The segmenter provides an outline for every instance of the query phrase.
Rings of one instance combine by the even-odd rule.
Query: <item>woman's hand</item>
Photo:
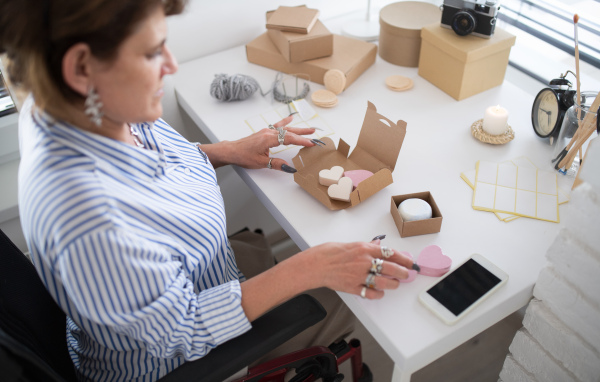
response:
[[[281,170],[288,172],[295,172],[297,171],[284,160],[279,158],[269,158],[269,148],[277,147],[280,143],[278,138],[279,132],[277,128],[283,128],[285,132],[283,144],[287,145],[291,144],[309,147],[316,145],[312,140],[302,136],[315,133],[315,128],[306,128],[284,127],[293,120],[293,116],[289,116],[273,125],[273,129],[267,128],[263,129],[244,138],[234,141],[226,141],[212,145],[201,145],[202,149],[206,152],[215,168],[228,164],[234,164],[246,168],[253,169],[266,168],[270,166],[272,169]]]
[[[400,253],[374,243],[357,242],[355,243],[328,243],[317,246],[297,254],[281,262],[274,267],[242,283],[242,305],[248,319],[252,321],[270,309],[300,293],[320,287],[327,287],[334,290],[358,295],[370,299],[383,298],[384,290],[398,288],[400,279],[406,279],[409,274],[408,269],[413,268],[413,261]],[[372,276],[373,285],[367,286],[367,278],[371,273],[374,259],[383,259],[380,271]]]
[[[307,265],[310,270],[310,277],[314,277],[315,286],[324,286],[335,290],[363,296],[369,299],[377,299],[382,298],[386,289],[395,289],[400,285],[399,280],[409,278],[408,269],[413,268],[413,260],[399,253],[399,252],[379,245],[379,239],[371,243],[358,242],[352,243],[328,243],[314,247],[298,255],[307,257]],[[381,272],[375,274],[373,279],[374,285],[368,288],[367,281],[374,259],[382,259]],[[384,252],[390,257],[384,258]]]

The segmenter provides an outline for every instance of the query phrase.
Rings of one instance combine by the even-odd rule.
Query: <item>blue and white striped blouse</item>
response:
[[[46,113],[34,112],[33,116],[34,140],[31,151],[24,154],[20,170],[19,188],[20,210],[23,228],[34,263],[49,292],[68,316],[67,339],[72,359],[80,375],[96,381],[155,381],[188,360],[201,358],[218,345],[249,330],[250,325],[241,306],[240,274],[227,238],[223,201],[212,165],[187,141],[162,120],[136,125],[146,150],[88,132],[54,120]]]

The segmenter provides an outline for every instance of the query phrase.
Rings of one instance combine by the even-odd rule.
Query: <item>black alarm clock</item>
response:
[[[574,104],[574,99],[576,94],[576,90],[571,90],[571,83],[565,78],[566,74],[559,78],[551,80],[548,87],[541,90],[536,96],[532,106],[531,118],[534,131],[539,137],[546,138],[556,138],[560,130],[567,109]]]

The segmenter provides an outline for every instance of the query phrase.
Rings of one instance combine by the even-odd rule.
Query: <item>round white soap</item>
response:
[[[430,205],[425,201],[421,199],[415,198],[410,198],[402,201],[398,207],[398,210],[404,221],[411,221],[428,219],[432,217],[432,210]]]

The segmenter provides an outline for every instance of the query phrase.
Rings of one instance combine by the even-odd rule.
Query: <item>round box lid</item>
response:
[[[420,32],[423,26],[441,22],[441,11],[439,7],[433,4],[419,1],[405,1],[390,4],[381,9],[380,14],[380,26],[388,33],[413,37],[420,37]]]

